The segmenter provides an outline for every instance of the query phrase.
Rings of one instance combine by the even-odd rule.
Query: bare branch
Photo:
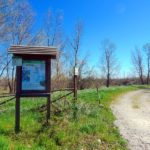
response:
[[[114,43],[113,43],[108,39],[104,40],[102,43],[103,55],[101,60],[101,64],[100,66],[102,71],[106,77],[106,85],[108,88],[110,84],[110,80],[111,78],[114,74],[119,68],[116,57],[115,56],[115,51],[116,47]]]
[[[132,52],[132,62],[134,67],[136,71],[139,76],[141,83],[142,84],[144,84],[143,73],[144,75],[144,70],[143,57],[140,49],[136,48],[135,47],[135,51]]]
[[[146,60],[147,74],[147,84],[149,84],[150,76],[150,43],[148,43],[143,46],[143,48],[146,56]]]

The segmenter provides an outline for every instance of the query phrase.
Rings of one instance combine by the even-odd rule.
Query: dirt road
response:
[[[115,115],[117,120],[115,121],[116,127],[117,125],[120,130],[120,132],[125,139],[127,140],[129,149],[134,150],[150,150],[150,90],[146,89],[148,90],[140,90],[128,93],[124,95],[119,97],[111,106],[112,109],[114,114]]]

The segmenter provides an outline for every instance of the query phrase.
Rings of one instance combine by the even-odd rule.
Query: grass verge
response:
[[[45,98],[31,99],[21,99],[21,132],[17,135],[15,135],[14,130],[14,125],[15,103],[11,102],[0,107],[0,149],[5,150],[26,150],[30,149],[35,150],[48,150],[46,149],[55,150],[107,150],[126,150],[126,143],[120,135],[118,129],[114,126],[114,122],[115,118],[112,113],[109,107],[112,101],[119,95],[132,90],[136,90],[138,88],[134,86],[130,86],[126,87],[112,87],[108,89],[104,88],[99,91],[100,97],[100,105],[96,90],[92,89],[84,90],[78,92],[78,102],[77,106],[78,112],[76,121],[72,119],[73,114],[71,109],[63,112],[52,113],[51,119],[48,125],[45,124],[45,112],[40,112],[37,108],[46,102]],[[63,105],[58,103],[59,107],[63,107]]]

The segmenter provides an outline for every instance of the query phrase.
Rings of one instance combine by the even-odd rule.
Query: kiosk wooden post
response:
[[[46,64],[47,69],[45,70],[49,70],[47,72],[47,78],[48,76],[47,80],[48,78],[47,83],[48,84],[47,87],[48,88],[47,91],[50,91],[50,93],[48,97],[47,98],[47,116],[46,120],[47,118],[47,124],[49,119],[50,119],[50,112],[51,108],[50,110],[51,105],[51,79],[50,81],[51,77],[51,60],[47,60],[47,66]]]
[[[21,79],[21,68],[22,67],[18,66],[16,68],[16,78],[17,76],[16,80],[17,78],[16,83],[16,97],[15,112],[15,132],[18,133],[20,129],[20,91],[21,93],[20,87],[21,81],[20,83]]]
[[[50,118],[51,97],[51,59],[56,59],[57,52],[57,48],[53,47],[47,47],[27,46],[11,46],[11,47],[8,52],[12,54],[15,59],[12,61],[14,61],[14,65],[16,65],[16,103],[15,108],[16,106],[15,117],[15,131],[17,134],[20,130],[20,101],[21,97],[46,97],[47,99],[47,106],[46,121],[47,123]]]

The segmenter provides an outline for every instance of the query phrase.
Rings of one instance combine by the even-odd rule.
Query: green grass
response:
[[[71,109],[67,110],[67,112],[61,113],[63,112],[52,113],[51,119],[48,125],[46,125],[45,120],[45,112],[40,112],[37,108],[46,103],[46,99],[42,98],[26,99],[21,99],[21,132],[17,136],[14,132],[14,127],[15,103],[13,102],[8,103],[1,107],[0,108],[0,149],[5,150],[30,150],[28,149],[37,150],[82,150],[107,150],[126,150],[126,143],[119,133],[119,130],[114,126],[114,122],[115,118],[112,113],[111,109],[109,107],[112,101],[119,95],[126,92],[137,89],[137,87],[130,86],[128,87],[112,87],[108,89],[104,88],[99,91],[100,97],[100,105],[96,90],[92,89],[84,90],[78,92],[78,98],[77,109],[78,111],[76,120],[73,120],[73,113]],[[58,103],[60,107],[64,107],[64,103]],[[58,93],[53,96],[58,97]]]

